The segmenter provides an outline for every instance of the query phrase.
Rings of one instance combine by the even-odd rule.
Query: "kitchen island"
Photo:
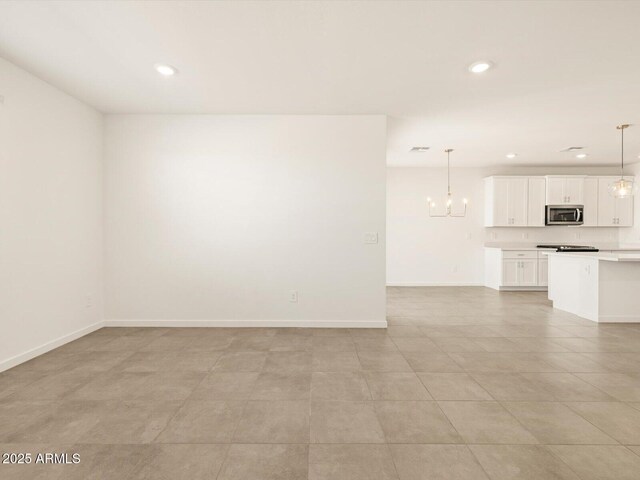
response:
[[[640,322],[640,253],[608,252],[543,252],[548,258],[548,296],[553,303],[553,307],[596,322]]]

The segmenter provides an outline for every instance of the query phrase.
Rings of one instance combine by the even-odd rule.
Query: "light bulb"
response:
[[[467,205],[468,201],[465,197],[463,200],[464,205]]]

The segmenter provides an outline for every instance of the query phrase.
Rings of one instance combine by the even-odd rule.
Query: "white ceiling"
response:
[[[613,164],[619,160],[619,136],[614,125],[625,122],[639,124],[627,131],[627,162],[640,161],[640,2],[601,1],[597,2],[524,1],[430,2],[375,1],[207,2],[139,1],[0,1],[0,55],[105,112],[142,113],[212,113],[389,114],[388,163],[392,165],[443,165],[445,147],[454,147],[453,166],[480,166],[500,164],[540,165]],[[497,67],[482,75],[470,75],[466,66],[479,59],[491,59]],[[170,63],[180,70],[175,78],[162,78],[152,68],[156,62]],[[573,145],[586,146],[589,157],[584,161],[557,151]],[[432,146],[431,152],[414,154],[407,152],[414,145]],[[519,153],[514,161],[504,157],[511,151]]]

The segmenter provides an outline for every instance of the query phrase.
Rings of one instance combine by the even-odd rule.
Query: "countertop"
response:
[[[585,241],[579,241],[565,242],[542,241],[538,244],[580,245],[586,245],[593,246],[605,252],[640,252],[640,246],[635,247],[625,246],[621,246],[617,244],[610,244]],[[537,247],[536,244],[526,243],[519,244],[515,243],[488,242],[483,245],[487,248],[495,248],[507,251],[513,251],[517,250],[524,251],[547,251],[553,249],[542,249]]]
[[[636,253],[622,253],[600,252],[565,252],[545,251],[544,254],[551,257],[575,257],[593,259],[601,261],[624,262],[640,262],[640,252]]]

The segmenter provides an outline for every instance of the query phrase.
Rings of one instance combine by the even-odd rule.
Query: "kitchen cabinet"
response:
[[[528,177],[527,226],[544,227],[545,225],[545,214],[546,206],[545,202],[546,190],[546,181],[544,177]]]
[[[546,205],[582,205],[584,202],[584,176],[546,176]]]
[[[598,226],[617,227],[628,227],[633,225],[633,197],[623,198],[615,198],[609,192],[609,186],[620,177],[599,177],[598,182]]]
[[[528,187],[529,185],[527,177],[489,177],[485,179],[485,226],[500,227],[516,227],[527,226],[528,204]]]
[[[499,248],[489,248],[485,249],[485,286],[499,290],[545,290],[547,283],[547,258],[536,250],[503,250]]]
[[[539,253],[538,264],[538,286],[548,286],[548,257]]]
[[[583,212],[584,220],[583,226],[588,227],[593,227],[598,226],[598,215],[599,193],[599,179],[596,177],[589,177],[584,180],[584,208]]]

